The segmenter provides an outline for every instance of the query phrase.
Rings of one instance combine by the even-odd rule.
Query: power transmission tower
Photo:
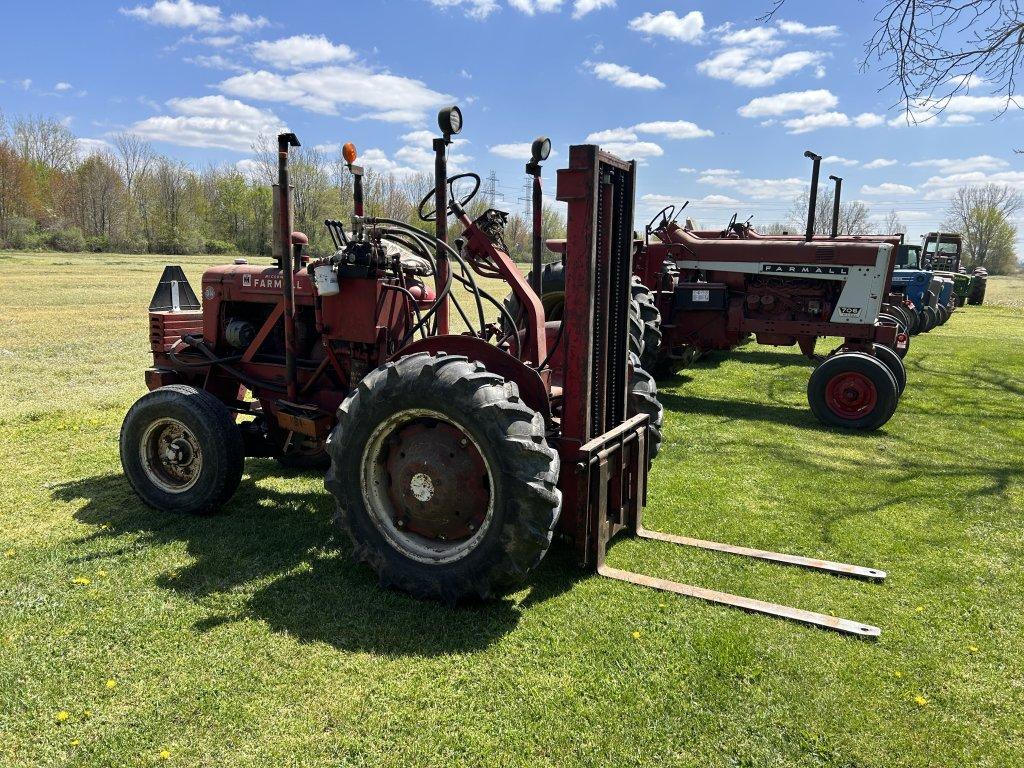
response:
[[[527,220],[530,220],[532,216],[532,184],[529,180],[525,180],[521,189],[521,196],[517,198],[517,201],[523,204],[523,212]]]
[[[486,179],[487,183],[484,192],[484,196],[488,203],[488,208],[494,208],[499,200],[503,201],[504,195],[498,191],[499,180],[494,170],[491,170]]]

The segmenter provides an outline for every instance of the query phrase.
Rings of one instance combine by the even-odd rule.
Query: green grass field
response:
[[[555,548],[527,587],[504,602],[455,610],[377,589],[372,573],[348,560],[348,545],[332,528],[333,505],[316,476],[283,473],[270,461],[250,460],[239,492],[224,513],[208,519],[185,519],[152,511],[136,500],[121,475],[116,439],[124,412],[141,393],[148,349],[146,307],[163,263],[159,257],[0,254],[0,764],[7,766],[631,766],[1005,766],[1024,765],[1024,279],[991,279],[988,306],[958,311],[947,325],[912,342],[907,392],[895,417],[879,434],[859,435],[822,430],[807,409],[805,391],[809,367],[796,352],[749,345],[729,356],[711,357],[660,385],[667,410],[666,446],[652,473],[647,522],[660,530],[876,566],[890,573],[883,586],[650,542],[625,541],[612,548],[612,565],[878,624],[884,635],[875,644],[615,582],[577,571],[565,550]],[[194,281],[210,259],[180,258]]]

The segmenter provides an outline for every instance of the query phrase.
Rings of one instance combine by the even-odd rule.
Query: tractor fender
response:
[[[543,415],[546,422],[550,422],[550,406],[547,387],[540,375],[517,358],[476,337],[463,335],[440,335],[418,340],[404,347],[388,360],[392,361],[418,353],[462,355],[471,360],[482,364],[491,372],[517,384],[521,398],[528,406]]]

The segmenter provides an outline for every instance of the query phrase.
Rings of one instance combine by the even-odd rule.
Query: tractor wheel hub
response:
[[[858,419],[871,412],[876,405],[878,397],[875,385],[867,376],[858,372],[851,371],[835,375],[828,383],[826,389],[826,401],[830,409],[841,417],[849,419]]]
[[[426,418],[419,418],[406,423],[393,433],[388,443],[384,466],[388,487],[387,493],[395,516],[394,521],[399,528],[434,540],[453,541],[469,537],[479,528],[489,507],[490,487],[486,465],[478,448],[461,429],[447,422]]]

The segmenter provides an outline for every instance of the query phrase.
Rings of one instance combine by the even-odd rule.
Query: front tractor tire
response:
[[[827,358],[814,370],[808,383],[808,400],[812,413],[823,423],[829,426],[866,431],[878,429],[890,419],[896,410],[899,398],[899,386],[893,375],[882,361],[869,355],[857,352],[845,352]]]
[[[631,296],[636,303],[643,326],[643,352],[641,356],[641,365],[648,371],[654,370],[658,363],[662,338],[661,323],[661,315],[656,303],[653,292],[634,275],[631,284]]]
[[[337,522],[353,541],[354,557],[375,571],[382,586],[399,588],[419,598],[440,600],[450,604],[468,599],[493,599],[519,586],[547,553],[560,509],[558,454],[546,442],[544,417],[521,401],[516,385],[459,355],[419,353],[386,364],[367,375],[338,409],[338,422],[327,442],[332,464],[324,483],[337,501]]]
[[[126,414],[120,433],[120,456],[126,479],[145,504],[161,511],[197,515],[212,513],[228,501],[238,487],[244,466],[244,450],[243,439],[231,412],[217,399],[207,392],[184,385],[169,385],[149,392],[137,401]]]

